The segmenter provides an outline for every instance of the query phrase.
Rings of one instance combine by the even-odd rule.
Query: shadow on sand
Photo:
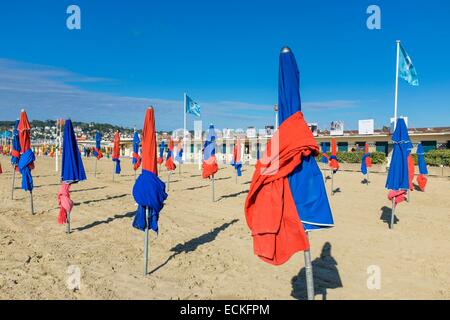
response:
[[[211,231],[200,236],[192,239],[182,244],[178,244],[174,247],[169,250],[174,253],[168,257],[166,261],[148,273],[151,274],[157,271],[161,268],[165,266],[167,263],[178,255],[182,253],[189,253],[194,251],[200,246],[211,242],[215,240],[218,234],[226,229],[235,223],[239,221],[238,219],[234,219],[229,222],[225,223],[220,226],[215,228]]]
[[[343,287],[337,266],[337,262],[332,256],[331,252],[332,246],[329,242],[324,244],[320,257],[312,261],[314,286],[315,295],[321,295],[323,300],[327,300],[327,289],[335,289]],[[291,281],[292,287],[291,296],[302,301],[307,299],[306,278],[305,268],[302,268],[297,276],[294,276]]]
[[[380,220],[389,225],[390,225],[391,218],[392,212],[392,208],[385,206],[384,205],[381,209],[381,213]],[[394,213],[394,225],[398,223],[400,221]]]
[[[245,191],[240,191],[240,192],[227,195],[221,196],[218,201],[222,201],[220,200],[228,198],[233,198],[237,197],[242,194],[246,194],[249,193],[249,190],[243,190]]]
[[[103,189],[107,188],[106,186],[102,186],[100,187],[89,188],[85,189],[71,190],[70,193],[83,192],[87,191],[91,191]]]
[[[110,217],[104,220],[98,221],[96,221],[85,226],[77,228],[74,228],[73,231],[77,231],[80,232],[85,230],[90,229],[99,225],[104,224],[108,224],[116,220],[126,218],[133,218],[136,212],[134,210],[133,212],[129,212],[124,214],[114,215],[114,217]]]
[[[74,206],[79,206],[83,204],[88,204],[100,202],[110,200],[121,198],[128,196],[130,194],[119,194],[121,195],[111,196],[107,196],[106,198],[93,200],[89,200],[82,202],[74,203]]]

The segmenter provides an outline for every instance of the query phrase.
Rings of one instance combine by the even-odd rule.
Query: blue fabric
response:
[[[362,158],[361,167],[361,171],[363,175],[366,175],[368,171],[367,167],[366,160],[370,155],[369,153],[365,153]]]
[[[428,175],[428,171],[426,162],[425,160],[423,147],[421,143],[419,143],[417,150],[418,159],[419,173],[421,174]]]
[[[179,149],[181,150],[177,150],[177,154],[175,158],[176,161],[178,161],[178,163],[182,163],[183,149]]]
[[[33,184],[33,177],[32,179],[31,171],[28,165],[35,161],[35,155],[31,149],[28,149],[26,152],[21,155],[19,160],[18,167],[20,172],[22,176],[22,189],[26,191],[32,191],[34,187]]]
[[[116,162],[115,171],[116,174],[120,174],[121,172],[121,170],[120,159],[112,159],[112,161]]]
[[[101,146],[101,136],[100,132],[97,131],[95,138],[96,142],[96,149],[99,150],[100,150]],[[98,153],[94,148],[93,155],[96,157],[98,157]]]
[[[13,138],[12,149],[16,151],[20,154],[21,149],[18,130],[19,120],[16,120],[13,132]],[[18,157],[12,156],[11,160],[11,164],[15,167],[18,166],[20,156]]]
[[[87,155],[87,150],[86,146],[84,146],[83,153],[84,153],[84,157],[88,156]]]
[[[260,145],[258,142],[257,144],[256,159],[259,160],[260,160]]]
[[[166,157],[166,161],[170,158],[172,157],[172,152],[173,154],[172,150],[168,149],[167,156]]]
[[[158,225],[159,215],[164,205],[164,201],[166,200],[168,195],[165,191],[165,183],[158,178],[154,173],[143,169],[142,172],[139,176],[134,185],[132,193],[137,204],[139,205],[133,223],[133,227],[143,231],[145,231],[146,227],[158,233]],[[146,220],[145,209],[149,209],[149,214],[147,222]]]
[[[280,125],[293,114],[301,110],[300,87],[300,77],[298,68],[294,54],[293,54],[289,48],[289,52],[281,53],[279,59],[279,77],[278,100],[278,107],[279,121]]]
[[[322,175],[314,157],[311,155],[306,157],[302,157],[302,162],[288,177],[291,191],[300,219],[303,223],[305,230],[307,231],[330,227],[334,224],[331,211],[325,189],[324,181]],[[295,57],[290,49],[284,50],[280,53],[279,66],[279,95],[278,102],[280,125],[288,118],[297,112],[301,111],[300,84],[299,72]]]
[[[327,153],[328,149],[327,151],[327,144],[324,142],[323,141],[321,145],[322,153]],[[325,164],[328,164],[328,158],[326,156],[322,155],[321,162]]]
[[[209,127],[207,138],[204,144],[204,160],[206,161],[211,157],[215,155],[215,150],[216,146],[215,142],[216,138],[215,133],[214,126],[211,124]]]
[[[134,134],[133,141],[133,152],[137,154],[139,153],[139,149],[140,143],[139,135],[136,131]],[[137,161],[137,159],[133,157],[132,162],[133,166]]]
[[[330,206],[328,200],[322,174],[316,162],[314,157],[308,156],[310,157],[303,157],[302,163],[288,176],[289,183],[296,207],[297,211],[306,231],[310,231],[325,228],[332,227],[334,224]]]
[[[234,167],[237,172],[237,176],[242,176],[242,162],[240,161],[237,163],[234,162],[234,158],[231,162],[231,165]]]
[[[62,162],[61,181],[67,183],[74,183],[85,180],[87,179],[80,152],[77,143],[76,137],[73,128],[72,122],[70,119],[65,122],[64,132],[64,136],[62,154]]]
[[[407,159],[412,145],[409,136],[405,121],[401,118],[398,118],[396,128],[392,137],[394,148],[392,154],[392,158],[390,164],[389,170],[385,187],[390,190],[407,190],[409,187],[408,164]]]
[[[165,145],[164,141],[162,141],[160,147],[160,155],[159,153],[160,158],[163,158],[164,148],[165,150]]]

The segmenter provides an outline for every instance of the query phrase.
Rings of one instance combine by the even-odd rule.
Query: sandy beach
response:
[[[54,159],[38,157],[34,172],[34,203],[36,215],[30,216],[29,195],[19,188],[20,179],[16,180],[15,201],[10,200],[12,171],[7,157],[0,157],[4,173],[0,175],[0,299],[305,299],[304,257],[298,252],[287,264],[277,267],[269,265],[254,257],[251,236],[246,224],[243,208],[254,167],[245,166],[243,174],[236,185],[233,167],[222,167],[216,177],[216,202],[212,203],[210,183],[202,178],[197,165],[183,165],[181,177],[177,171],[172,175],[168,200],[161,214],[159,235],[150,234],[149,265],[150,275],[143,277],[143,233],[131,227],[136,206],[131,191],[134,181],[130,159],[123,159],[121,175],[112,180],[112,162],[107,159],[99,160],[97,178],[93,175],[95,159],[83,159],[89,180],[72,187],[72,198],[75,204],[72,216],[73,234],[65,234],[65,226],[57,225],[59,178],[54,168]],[[448,250],[450,238],[450,179],[430,176],[426,192],[413,191],[411,203],[400,203],[396,212],[398,220],[394,230],[389,230],[390,205],[384,185],[387,175],[372,173],[370,185],[362,184],[363,176],[357,172],[339,172],[335,177],[334,186],[340,190],[333,196],[329,196],[336,227],[311,234],[311,245],[317,299],[450,299],[450,256]],[[81,285],[79,290],[70,290],[67,285],[69,266],[77,266],[81,272]],[[381,288],[370,290],[367,285],[369,266],[378,266],[381,273]],[[164,167],[159,174],[167,182],[167,172]]]

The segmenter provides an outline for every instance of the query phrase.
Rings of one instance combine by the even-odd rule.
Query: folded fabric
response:
[[[399,203],[400,203],[406,200],[407,191],[405,190],[401,190],[395,191],[393,190],[388,193],[388,199],[392,201],[392,200],[395,196],[395,206]]]
[[[246,220],[252,234],[255,254],[264,261],[274,265],[279,265],[285,263],[295,253],[309,248],[309,243],[294,200],[289,182],[289,176],[302,162],[305,157],[315,156],[320,152],[315,140],[305,121],[301,112],[296,112],[282,123],[275,134],[269,142],[264,157],[256,166],[247,198],[245,204],[245,210]],[[274,150],[279,150],[268,155],[267,151],[272,150],[272,144],[279,144],[274,146]]]
[[[424,192],[425,190],[425,188],[427,184],[427,179],[425,175],[421,174],[419,175],[418,175],[416,179],[418,184],[421,191]]]
[[[73,206],[73,202],[70,197],[70,184],[62,183],[64,184],[61,184],[60,190],[57,195],[58,197],[58,201],[60,208],[58,216],[58,222],[59,224],[63,224],[67,223],[67,216],[72,210]]]
[[[158,233],[158,225],[159,215],[164,205],[164,202],[168,196],[165,190],[165,183],[159,179],[159,177],[152,172],[143,169],[136,182],[133,188],[133,196],[138,206],[137,212],[133,222],[133,227],[143,231],[145,231],[146,227]],[[146,222],[145,215],[146,208],[149,210],[148,220]]]
[[[202,176],[204,179],[209,178],[218,172],[218,167],[215,155],[212,155],[208,160],[204,160],[202,166]]]
[[[18,167],[20,172],[22,176],[22,189],[26,191],[32,191],[33,189],[33,179],[31,173],[31,171],[34,167],[35,156],[32,150],[28,148],[28,150],[20,156]]]

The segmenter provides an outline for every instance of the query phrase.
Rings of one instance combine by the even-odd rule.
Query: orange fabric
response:
[[[236,164],[237,163],[241,161],[241,143],[239,138],[237,138],[237,140],[233,150],[233,160]]]
[[[202,168],[202,177],[206,179],[207,178],[209,178],[219,171],[218,170],[217,160],[215,156],[216,155],[212,155],[207,161],[203,161]]]
[[[372,167],[372,160],[370,156],[366,158],[366,167],[368,168]],[[369,152],[369,147],[367,143],[365,145],[365,154],[368,154]]]
[[[170,137],[169,144],[169,150],[171,154],[171,156],[167,158],[166,157],[165,167],[170,171],[172,171],[176,169],[176,166],[173,160],[174,155],[173,153],[174,147],[174,143],[172,137]]]
[[[339,162],[335,159],[331,157],[330,156],[329,163],[329,167],[336,171],[339,169]],[[332,156],[336,157],[337,153],[337,146],[336,139],[333,138],[331,142],[331,156]]]
[[[154,111],[152,107],[147,109],[144,124],[142,135],[142,169],[146,170],[158,175],[156,158],[157,160],[157,150],[156,139],[155,124]]]
[[[413,181],[415,172],[415,166],[414,161],[411,154],[408,157],[408,168],[409,186],[410,190],[413,191],[414,189]]]
[[[112,156],[112,159],[119,159],[120,157],[120,133],[118,132],[116,132],[114,136],[114,144]]]
[[[289,185],[288,176],[301,162],[302,156],[319,155],[319,148],[301,112],[297,112],[283,122],[267,145],[265,153],[261,161],[257,163],[248,195],[244,206],[247,223],[253,237],[254,253],[264,261],[274,265],[280,265],[286,262],[296,252],[309,249],[309,243],[293,199]]]
[[[420,174],[416,179],[418,184],[421,191],[424,192],[425,190],[425,188],[427,184],[427,179],[425,175]]]

